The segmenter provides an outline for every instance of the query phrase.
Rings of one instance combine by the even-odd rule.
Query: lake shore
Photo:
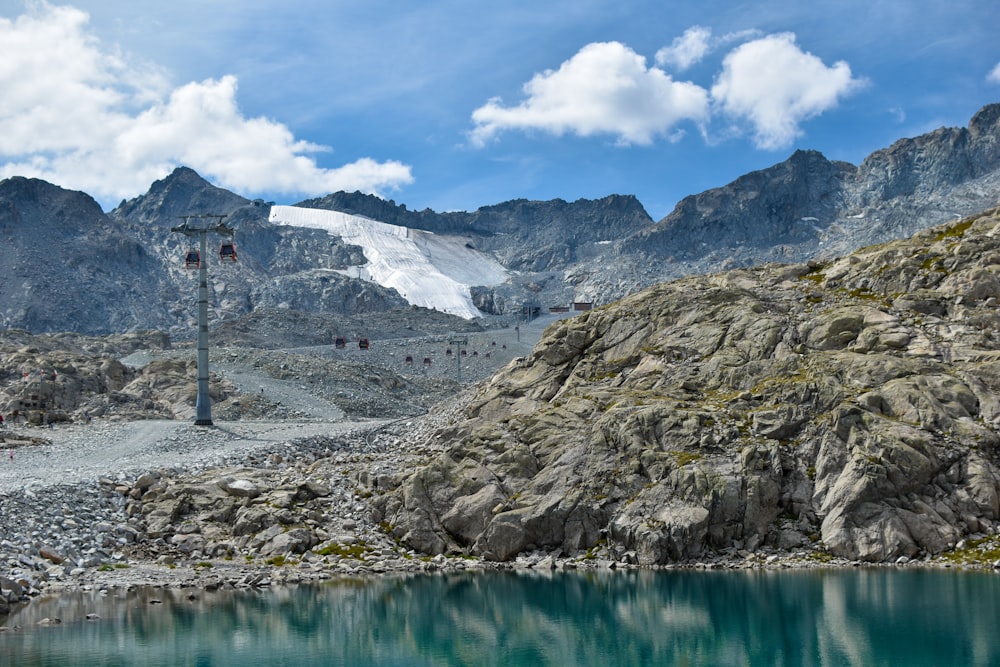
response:
[[[0,463],[0,512],[6,528],[0,542],[0,596],[9,609],[42,594],[141,587],[231,589],[320,583],[337,579],[420,573],[503,570],[758,569],[913,567],[1000,570],[1000,536],[975,535],[947,553],[878,564],[836,558],[820,548],[727,550],[682,563],[640,567],[635,555],[602,544],[584,553],[570,555],[534,550],[503,563],[460,555],[428,555],[415,552],[391,537],[369,501],[394,483],[398,476],[438,454],[444,447],[429,435],[452,416],[447,410],[427,418],[362,424],[233,422],[205,430],[183,423],[108,423],[30,431],[35,441],[13,449],[14,459]],[[97,461],[96,451],[113,452],[109,459]]]

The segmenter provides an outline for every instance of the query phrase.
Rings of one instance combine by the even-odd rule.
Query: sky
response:
[[[874,151],[943,126],[963,128],[982,106],[1000,101],[1000,7],[997,0],[773,0],[754,2],[711,0],[134,0],[0,0],[0,177],[30,176],[92,195],[106,210],[143,193],[178,166],[189,166],[210,182],[244,196],[287,205],[340,190],[370,192],[415,210],[468,211],[513,199],[598,199],[611,194],[635,195],[655,220],[666,216],[683,197],[726,184],[743,174],[781,162],[798,149],[818,150],[828,158],[857,164]]]

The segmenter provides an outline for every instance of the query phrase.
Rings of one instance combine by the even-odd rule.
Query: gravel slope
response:
[[[60,425],[49,428],[7,428],[4,436],[23,436],[26,440],[7,442],[0,468],[0,493],[95,481],[102,477],[116,479],[135,476],[137,472],[162,468],[196,470],[232,464],[252,454],[269,450],[295,439],[316,436],[334,436],[356,430],[372,428],[382,422],[255,421],[217,422],[211,427],[199,427],[187,422],[168,420],[152,420],[126,423],[92,423],[88,425]]]

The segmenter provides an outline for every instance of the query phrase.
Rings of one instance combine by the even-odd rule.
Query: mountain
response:
[[[510,201],[467,212],[416,211],[370,195],[340,192],[301,202],[295,206],[346,214],[430,234],[463,248],[484,267],[499,264],[509,277],[503,282],[466,276],[460,282],[486,323],[576,302],[608,303],[665,280],[770,262],[793,262],[836,256],[867,244],[905,237],[922,229],[996,205],[1000,191],[1000,105],[989,105],[974,115],[967,128],[943,128],[872,153],[859,166],[829,160],[816,151],[798,151],[779,164],[741,176],[730,184],[684,198],[668,216],[655,223],[634,196],[614,195],[595,200]],[[349,243],[325,230],[272,224],[270,203],[245,198],[210,184],[189,168],[179,168],[141,195],[104,214],[90,196],[31,179],[13,178],[0,182],[0,228],[9,250],[0,260],[5,279],[0,290],[0,323],[37,332],[64,330],[93,334],[156,328],[177,336],[192,336],[195,320],[194,276],[182,264],[192,240],[171,231],[185,216],[222,215],[235,232],[240,262],[211,270],[211,327],[261,312],[295,311],[306,316],[368,318],[373,328],[381,313],[411,308],[415,327],[425,321],[438,331],[446,315],[418,307],[396,287],[410,280],[363,280],[374,248]],[[408,269],[385,266],[380,275]],[[474,274],[477,261],[462,268]]]
[[[323,230],[346,243],[360,247],[367,261],[355,267],[357,277],[394,289],[411,304],[439,310],[468,319],[482,317],[474,302],[468,285],[495,285],[505,281],[509,275],[502,266],[461,239],[386,223],[347,213],[294,206],[272,206],[268,220],[277,224]]]
[[[889,148],[873,152],[858,166],[828,159],[816,151],[797,151],[780,164],[744,175],[727,185],[684,198],[670,214],[655,224],[635,197],[617,195],[598,200],[532,202],[519,199],[474,211],[439,214],[429,210],[417,211],[369,195],[340,193],[301,202],[300,206],[344,211],[399,225],[441,233],[470,235],[476,247],[493,255],[517,276],[521,289],[510,290],[503,286],[476,290],[485,309],[491,313],[533,299],[544,307],[574,301],[606,303],[667,279],[771,262],[793,262],[835,256],[869,244],[907,237],[919,230],[983,210],[1000,201],[1000,105],[994,104],[977,111],[966,128],[942,128],[918,137],[899,140]]]
[[[599,200],[579,200],[571,203],[558,199],[547,201],[514,200],[468,212],[436,213],[428,209],[417,213],[370,195],[339,192],[323,198],[303,201],[298,206],[338,211],[360,215],[387,223],[442,234],[471,236],[476,247],[490,253],[511,270],[531,272],[559,271],[600,251],[596,247],[633,234],[651,225],[653,220],[633,195],[611,195]]]
[[[151,295],[141,283],[128,290],[128,276],[145,275],[149,262],[156,261],[134,237],[110,222],[95,200],[83,193],[63,189],[41,180],[14,177],[0,181],[0,236],[3,240],[3,250],[0,254],[0,305],[0,321],[5,329],[14,327],[38,331],[73,330],[85,333],[107,332],[132,328]]]
[[[482,384],[461,417],[426,437],[449,445],[431,464],[406,475],[377,501],[381,520],[401,543],[425,553],[468,553],[503,562],[533,550],[569,557],[584,555],[645,565],[741,557],[762,549],[800,551],[815,562],[835,557],[878,562],[927,557],[954,547],[964,538],[992,534],[1000,522],[1000,312],[1000,209],[993,210],[836,259],[735,270],[662,283],[619,301],[552,324],[532,353]]]
[[[319,230],[276,226],[266,221],[271,206],[259,200],[249,201],[210,184],[190,169],[179,168],[164,180],[155,182],[145,195],[123,203],[109,213],[110,220],[130,232],[158,261],[141,280],[159,285],[157,302],[169,304],[170,312],[154,323],[144,322],[142,326],[170,329],[178,333],[190,328],[195,318],[196,272],[185,268],[184,257],[188,248],[196,249],[196,240],[170,230],[182,224],[184,216],[225,215],[225,224],[235,230],[238,263],[222,263],[212,257],[223,238],[210,234],[209,257],[202,258],[212,266],[209,273],[213,324],[244,316],[256,310],[284,309],[316,314],[355,315],[407,307],[406,301],[393,291],[335,272],[365,261],[359,250]],[[194,217],[191,221],[196,226],[214,226],[217,220]]]
[[[829,160],[816,151],[798,151],[782,163],[740,177],[728,185],[684,198],[665,219],[623,241],[618,248],[622,255],[665,266],[656,277],[660,279],[775,261],[784,262],[835,256],[869,244],[909,236],[919,230],[983,210],[1000,202],[1000,104],[986,106],[973,116],[968,128],[942,128],[913,139],[901,139],[889,148],[872,153],[858,166]]]

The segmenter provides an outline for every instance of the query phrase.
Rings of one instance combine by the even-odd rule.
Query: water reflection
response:
[[[149,589],[105,595],[77,594],[38,600],[9,617],[5,624],[23,629],[0,633],[0,664],[5,665],[549,665],[799,665],[1000,665],[1000,640],[993,626],[1000,615],[1000,577],[992,574],[906,570],[854,570],[793,572],[667,572],[491,573],[343,580],[328,586],[253,592],[209,592],[191,589]],[[59,626],[38,627],[41,618],[61,618]],[[86,621],[86,615],[97,613],[101,619]]]

